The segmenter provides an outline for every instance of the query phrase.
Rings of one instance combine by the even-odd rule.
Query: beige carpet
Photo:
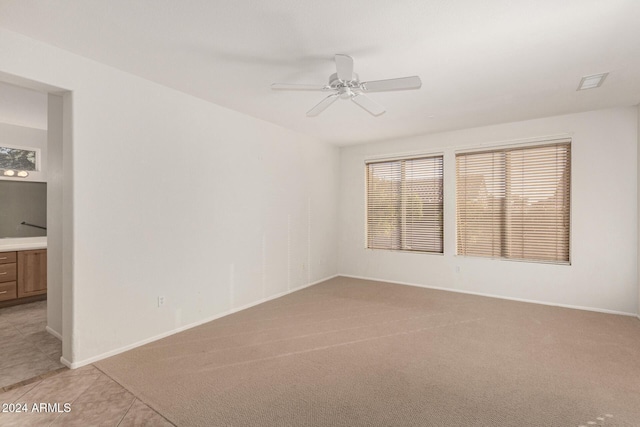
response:
[[[640,320],[634,318],[531,304],[355,279],[337,278],[99,362],[97,366],[178,426],[587,426],[590,420],[609,426],[640,426]]]

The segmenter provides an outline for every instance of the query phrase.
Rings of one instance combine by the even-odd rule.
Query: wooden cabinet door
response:
[[[17,263],[18,268],[17,287],[18,298],[42,294],[46,293],[47,289],[47,250],[19,251]]]

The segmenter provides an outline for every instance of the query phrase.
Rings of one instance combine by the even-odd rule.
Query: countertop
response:
[[[4,252],[22,250],[47,249],[47,240],[46,235],[42,237],[14,238],[0,238],[0,252]]]

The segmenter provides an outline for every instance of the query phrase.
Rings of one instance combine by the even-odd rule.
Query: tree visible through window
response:
[[[36,150],[31,150],[19,149],[0,146],[0,169],[8,169],[28,171],[36,171]]]
[[[367,200],[367,248],[443,253],[443,156],[428,157],[367,163],[366,168]]]
[[[462,255],[565,263],[569,263],[570,221],[570,143],[566,141],[547,145],[457,154],[456,159],[457,228],[458,255]]]

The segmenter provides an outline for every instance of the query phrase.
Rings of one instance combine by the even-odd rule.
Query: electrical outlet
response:
[[[158,306],[158,308],[164,305],[165,301],[165,297],[163,296],[158,296],[157,302]]]
[[[460,273],[461,269],[460,266],[455,266],[455,271],[456,273]]]

